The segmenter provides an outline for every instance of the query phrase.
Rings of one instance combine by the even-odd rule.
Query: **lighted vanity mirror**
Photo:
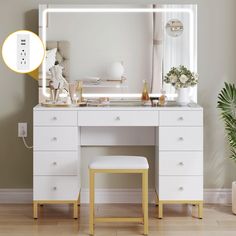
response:
[[[175,89],[171,86],[163,83],[163,79],[166,73],[174,66],[184,65],[192,71],[197,72],[197,9],[196,5],[120,5],[101,6],[63,5],[52,5],[40,5],[40,22],[39,33],[43,40],[47,42],[47,48],[50,49],[57,47],[59,53],[56,57],[65,69],[64,77],[69,81],[78,80],[83,80],[83,93],[134,94],[140,94],[142,90],[143,80],[147,80],[151,93],[160,93],[161,88],[165,88],[167,94],[175,94]],[[41,85],[49,85],[46,83],[41,83]],[[48,78],[46,71],[44,76]]]

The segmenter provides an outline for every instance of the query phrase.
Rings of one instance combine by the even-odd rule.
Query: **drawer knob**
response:
[[[184,141],[184,138],[183,137],[179,137],[180,142],[181,141]]]
[[[181,185],[179,188],[180,191],[183,191],[184,189]]]
[[[179,162],[180,167],[181,166],[184,166],[184,163],[183,162]]]
[[[57,117],[55,116],[52,118],[55,122],[57,119]]]
[[[57,137],[53,137],[52,139],[53,141],[57,141]]]
[[[180,118],[179,116],[179,120],[182,121],[185,119],[181,116]]]
[[[118,121],[120,120],[120,116],[118,116],[114,119]]]
[[[57,188],[55,185],[53,188],[54,191],[58,189]]]
[[[56,166],[57,164],[57,162],[53,162],[53,165]]]

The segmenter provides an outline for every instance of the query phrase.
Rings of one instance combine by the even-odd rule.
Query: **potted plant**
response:
[[[225,128],[228,142],[229,142],[230,150],[230,154],[229,158],[233,160],[234,161],[236,161],[236,88],[234,84],[227,83],[226,82],[224,87],[220,92],[218,96],[218,103],[217,107],[220,109],[221,113],[221,117],[223,120],[225,124]],[[232,184],[232,210],[235,215],[236,213],[236,182],[235,180]]]
[[[189,87],[195,86],[198,82],[198,77],[196,73],[192,72],[184,66],[182,65],[178,66],[180,67],[173,67],[167,74],[164,79],[164,82],[168,84],[170,84],[176,88],[178,95],[177,99],[177,103],[180,105],[186,105],[190,102],[189,91]]]

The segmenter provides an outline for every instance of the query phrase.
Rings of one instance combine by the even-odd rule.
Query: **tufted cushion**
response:
[[[90,163],[89,166],[90,169],[148,169],[149,167],[147,159],[145,157],[137,156],[100,156],[102,157],[98,157],[97,160]]]

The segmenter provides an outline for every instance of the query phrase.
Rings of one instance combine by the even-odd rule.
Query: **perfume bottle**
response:
[[[148,86],[146,80],[143,80],[143,87],[141,100],[144,102],[150,101],[149,100]]]
[[[165,106],[167,104],[167,100],[166,91],[162,89],[161,91],[161,95],[159,99],[159,105],[161,106]]]

